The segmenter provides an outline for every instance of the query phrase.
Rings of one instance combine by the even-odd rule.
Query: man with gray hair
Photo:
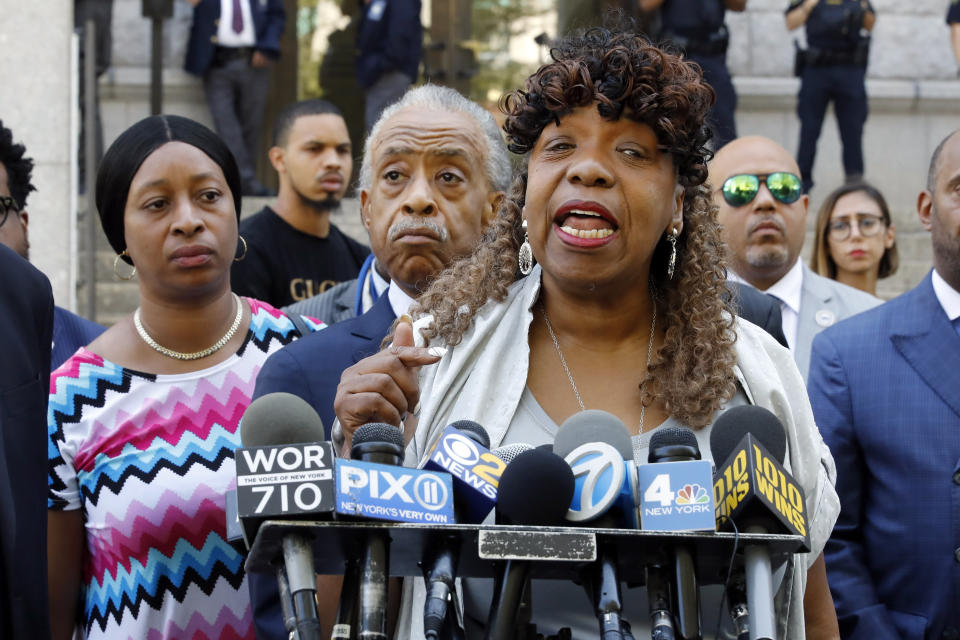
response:
[[[342,282],[323,293],[285,307],[283,311],[309,316],[333,324],[366,313],[386,290],[395,270],[401,279],[413,277],[415,282],[401,282],[402,290],[416,289],[422,278],[435,275],[455,257],[470,252],[480,237],[479,226],[481,209],[490,213],[481,226],[491,221],[496,209],[495,203],[508,188],[511,175],[508,155],[496,122],[488,112],[451,89],[432,85],[425,85],[407,92],[402,99],[385,110],[367,138],[359,179],[364,224],[368,231],[373,253],[364,264],[357,279]],[[427,214],[397,215],[404,204],[392,202],[396,184],[388,185],[381,174],[373,180],[377,162],[386,158],[393,161],[404,155],[403,161],[432,159],[441,174],[424,177],[437,202]],[[397,154],[398,150],[418,141],[405,137],[402,128],[411,126],[406,116],[413,117],[414,130],[440,112],[468,124],[469,135],[448,136],[440,125],[419,128],[420,148],[414,143],[408,154]],[[457,152],[445,159],[470,164],[470,184],[462,184],[459,176],[445,174],[444,150]],[[422,227],[439,242],[417,241],[413,232]],[[468,228],[461,229],[463,219],[468,221]]]
[[[353,288],[356,300],[378,297],[367,312],[302,338],[270,356],[259,373],[253,398],[279,391],[296,394],[315,407],[328,433],[334,420],[333,402],[342,371],[377,351],[395,319],[408,311],[430,280],[457,258],[470,254],[496,215],[498,206],[508,187],[511,174],[508,152],[492,114],[448,88],[429,85],[410,90],[401,100],[385,110],[368,136],[360,176],[361,212],[375,258],[368,281],[361,278]],[[258,638],[286,638],[280,612],[276,580],[260,574],[249,575]],[[297,312],[313,315],[301,302],[294,306]],[[337,295],[335,288],[316,298]]]

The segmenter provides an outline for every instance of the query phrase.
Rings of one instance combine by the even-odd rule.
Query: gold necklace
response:
[[[575,395],[581,411],[585,411],[585,406],[570,370],[568,366],[554,330],[551,323],[546,310],[545,305],[541,300],[541,307],[547,328],[559,357],[560,361]],[[646,362],[646,369],[649,370],[652,354],[653,343],[654,339],[657,313],[656,308],[656,304],[651,297],[651,302],[653,306],[650,332]],[[645,405],[641,404],[641,412],[639,426],[639,432],[642,433],[643,429],[645,413]]]
[[[234,293],[232,295],[237,308],[236,315],[228,331],[213,345],[200,351],[191,353],[179,352],[160,345],[146,330],[141,321],[141,308],[137,308],[134,314],[134,322],[136,330],[145,343],[155,350],[164,355],[179,360],[194,360],[206,357],[218,351],[226,345],[235,334],[240,326],[243,314],[243,308],[240,298]]]

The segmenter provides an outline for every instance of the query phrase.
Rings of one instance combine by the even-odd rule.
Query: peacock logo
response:
[[[703,504],[709,502],[709,497],[704,487],[695,483],[693,484],[687,484],[680,489],[677,493],[677,505]]]

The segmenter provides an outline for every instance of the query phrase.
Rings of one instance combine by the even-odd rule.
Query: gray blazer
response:
[[[298,314],[319,320],[329,325],[355,317],[354,311],[357,283],[357,278],[342,282],[322,293],[286,306],[282,310],[288,314]]]
[[[802,376],[806,381],[808,373],[813,339],[817,333],[841,320],[881,304],[884,301],[862,291],[816,274],[804,263],[803,268],[803,281],[794,357]]]

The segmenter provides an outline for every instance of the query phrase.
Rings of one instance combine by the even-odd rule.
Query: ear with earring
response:
[[[117,254],[113,262],[113,270],[118,279],[126,281],[132,280],[136,275],[137,270],[135,266],[133,266],[132,271],[124,277],[119,271],[119,264],[124,257],[130,257],[125,248],[121,253]]]
[[[519,249],[518,256],[518,264],[520,272],[524,275],[527,275],[531,272],[534,265],[534,259],[527,231],[527,220],[523,219],[521,226],[524,231],[524,239]]]
[[[248,248],[247,242],[242,235],[238,235],[239,241],[242,245],[242,253],[234,258],[234,262],[239,262],[243,260],[247,254]]]
[[[677,253],[676,243],[680,232],[678,228],[673,227],[667,237],[667,239],[671,246],[671,251],[668,259],[667,274],[669,279],[673,279],[675,272]]]

